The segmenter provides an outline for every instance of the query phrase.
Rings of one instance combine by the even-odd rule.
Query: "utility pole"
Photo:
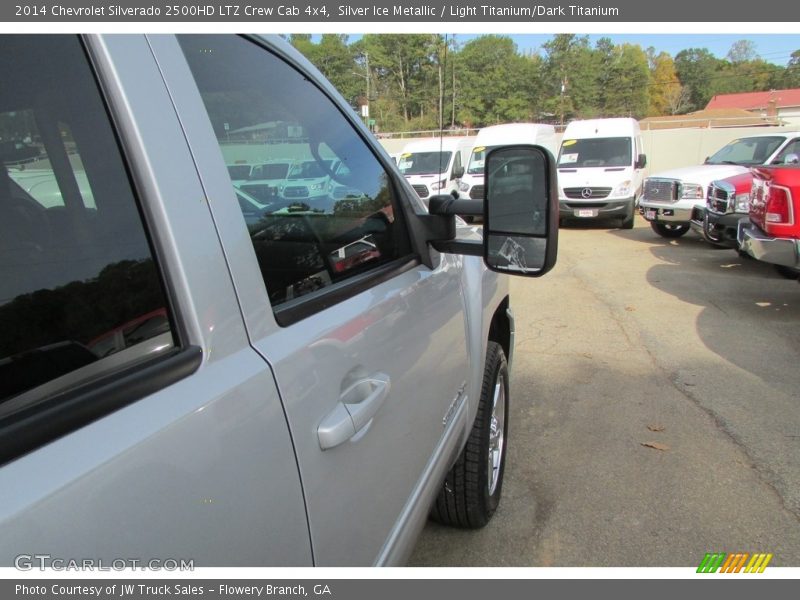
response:
[[[366,101],[367,111],[366,117],[367,121],[367,125],[369,128],[369,124],[370,112],[369,110],[370,106],[370,75],[369,60],[369,56],[368,52],[364,52],[365,59],[366,73]]]
[[[365,125],[372,131],[372,127],[370,127],[370,80],[369,57],[368,52],[363,52],[362,54],[365,60],[365,68],[366,74],[353,71],[352,74],[365,78],[366,82],[366,92],[365,105],[361,105],[361,115],[364,120]]]

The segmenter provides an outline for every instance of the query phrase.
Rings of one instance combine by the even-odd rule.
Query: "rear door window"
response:
[[[47,397],[108,373],[150,359],[175,348],[166,297],[127,170],[95,79],[78,36],[0,36],[0,70],[4,79],[0,91],[0,422]]]

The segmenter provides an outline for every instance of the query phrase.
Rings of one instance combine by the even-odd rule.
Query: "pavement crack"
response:
[[[777,498],[781,506],[800,523],[800,509],[789,505],[782,493],[772,481],[780,478],[770,469],[756,461],[748,449],[747,445],[727,427],[726,422],[712,410],[704,406],[700,399],[683,386],[678,380],[677,374],[670,375],[656,363],[656,366],[667,378],[675,389],[700,410],[710,418],[717,430],[733,443],[746,459],[748,465],[756,474],[758,478]]]
[[[796,507],[790,504],[775,483],[780,477],[767,466],[760,463],[752,454],[745,443],[732,431],[728,428],[726,422],[716,413],[702,403],[701,399],[697,397],[678,380],[677,373],[671,372],[663,366],[644,339],[639,336],[639,340],[635,342],[625,327],[624,320],[625,314],[617,311],[612,303],[608,301],[602,292],[591,285],[577,270],[577,265],[571,263],[567,270],[570,276],[574,278],[579,284],[580,289],[595,299],[598,305],[602,305],[615,323],[632,350],[643,351],[651,363],[655,372],[659,373],[671,386],[690,402],[709,417],[715,428],[740,451],[749,467],[755,472],[757,478],[777,499],[781,507],[798,522],[800,522],[800,507]],[[711,301],[714,306],[727,315],[726,311]]]

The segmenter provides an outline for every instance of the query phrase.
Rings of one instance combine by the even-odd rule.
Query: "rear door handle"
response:
[[[391,386],[389,375],[382,373],[377,373],[359,380],[349,386],[341,393],[339,401],[334,408],[322,421],[318,427],[318,437],[321,449],[326,450],[337,446],[352,438],[357,433],[369,424],[382,405],[389,392]]]

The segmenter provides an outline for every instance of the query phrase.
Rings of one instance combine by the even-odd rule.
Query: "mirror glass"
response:
[[[510,234],[546,235],[546,221],[545,216],[548,199],[546,185],[546,164],[543,154],[531,147],[512,147],[496,150],[486,162],[486,176],[491,182],[486,198],[487,206],[492,232],[502,232]]]
[[[544,150],[533,146],[496,148],[488,155],[485,166],[486,188],[484,237],[485,241],[485,259],[488,266],[495,270],[521,274],[535,274],[548,269],[548,251],[549,235],[556,233],[548,231],[548,220],[551,198],[549,179],[550,164]]]

